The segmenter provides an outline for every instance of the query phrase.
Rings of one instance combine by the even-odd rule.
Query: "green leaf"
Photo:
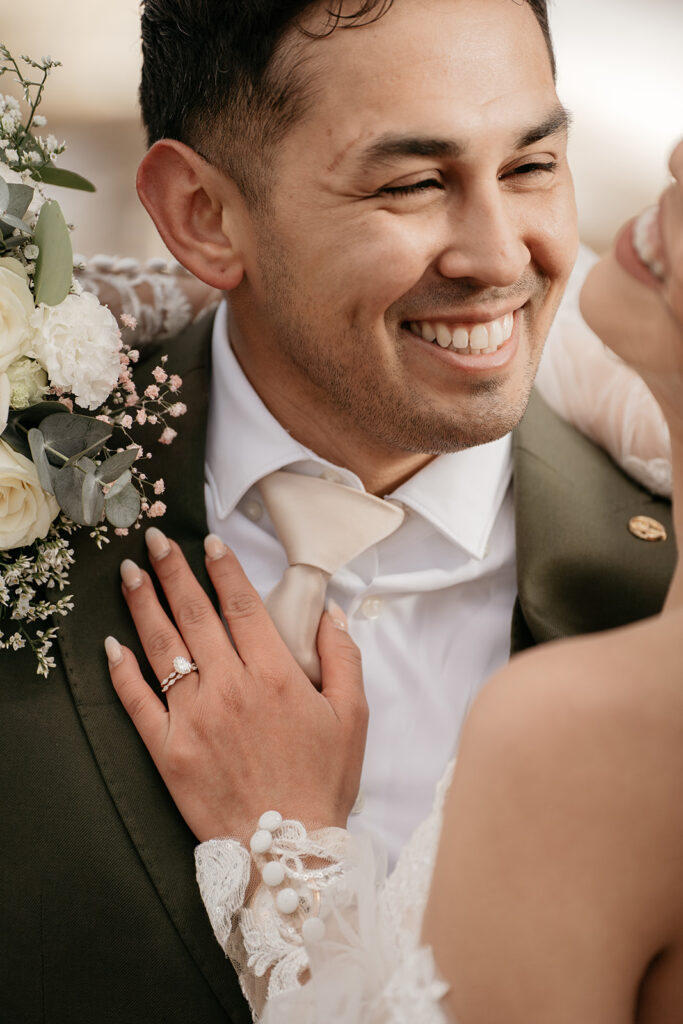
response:
[[[136,521],[140,513],[141,503],[139,492],[132,484],[128,484],[125,488],[113,496],[105,498],[105,516],[109,523],[116,528],[126,528],[132,526]]]
[[[28,433],[28,441],[30,448],[32,459],[36,468],[42,489],[47,492],[54,494],[51,469],[45,448],[45,441],[42,432],[37,428],[31,428]]]
[[[0,175],[0,213],[8,210],[10,199],[9,184]]]
[[[44,435],[47,445],[63,456],[72,464],[81,457],[96,453],[111,436],[112,430],[108,425],[94,418],[73,414],[66,416],[56,414],[49,416],[40,423],[40,428]]]
[[[98,479],[104,483],[110,483],[119,479],[122,473],[130,468],[137,459],[138,449],[136,448],[117,453],[103,461],[100,466],[96,469],[95,474]]]
[[[132,480],[132,475],[130,470],[126,470],[111,486],[107,494],[107,499],[110,499],[114,497],[124,489]]]
[[[58,203],[49,200],[42,206],[34,234],[34,240],[40,251],[36,265],[35,278],[35,298],[36,304],[44,303],[50,306],[58,305],[68,294],[71,286],[73,269],[73,254],[69,231]]]
[[[95,192],[96,188],[90,181],[75,172],[70,171],[50,165],[46,165],[34,173],[34,176],[43,183],[89,192]]]
[[[1,438],[16,451],[28,458],[32,457],[28,439],[28,433],[31,428],[40,426],[47,416],[61,414],[68,416],[68,410],[60,402],[40,402],[26,409],[9,411],[8,424]]]
[[[54,474],[54,493],[62,511],[73,521],[81,525],[92,526],[97,524],[101,517],[104,504],[104,499],[99,486],[92,472],[84,472],[83,468],[74,464],[65,467]]]
[[[0,203],[0,208],[5,212],[9,213],[15,217],[22,218],[28,209],[34,194],[34,189],[30,186],[18,183],[13,183],[8,185],[9,193],[9,203],[3,207]]]
[[[30,236],[32,233],[32,229],[29,225],[19,218],[7,212],[0,213],[0,222],[3,226],[8,228],[8,234],[15,229],[18,229],[26,235]],[[3,234],[5,233],[3,229]]]

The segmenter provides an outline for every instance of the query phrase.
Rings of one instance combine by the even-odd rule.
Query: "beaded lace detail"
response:
[[[269,855],[284,856],[292,870],[284,881],[299,880],[299,906],[295,914],[283,914],[278,908],[275,888],[260,882],[246,907],[238,908],[250,874],[246,848],[236,870],[236,840],[214,840],[200,845],[196,850],[198,882],[216,937],[233,963],[256,1020],[266,1024],[402,1024],[445,1024],[447,1018],[441,1004],[448,987],[438,978],[431,950],[418,943],[441,827],[444,797],[453,771],[450,766],[438,788],[433,812],[420,826],[404,850],[392,875],[386,879],[386,858],[367,837],[357,837],[339,829],[324,829],[308,835],[299,823],[283,822],[283,835],[276,833]],[[316,893],[320,893],[320,934],[310,935],[306,929],[314,911]],[[261,870],[265,861],[256,853],[253,860]]]

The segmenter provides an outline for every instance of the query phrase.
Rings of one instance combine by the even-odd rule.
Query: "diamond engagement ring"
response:
[[[196,663],[189,661],[185,656],[176,656],[173,661],[173,671],[161,682],[161,692],[164,693],[179,679],[197,670]]]

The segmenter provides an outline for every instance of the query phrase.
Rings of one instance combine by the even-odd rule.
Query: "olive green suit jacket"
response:
[[[109,632],[139,652],[119,587],[118,564],[126,556],[145,564],[144,542],[139,530],[124,541],[115,538],[100,553],[84,530],[74,543],[77,559],[71,578],[76,609],[62,622],[57,665],[47,680],[39,678],[28,652],[0,653],[0,1017],[11,1024],[218,1024],[247,1022],[251,1019],[234,974],[215,941],[194,883],[193,836],[184,824],[110,684],[101,642]],[[673,541],[650,546],[631,537],[626,524],[635,514],[653,514],[670,528],[669,507],[633,484],[599,451],[552,415],[536,397],[516,433],[514,482],[517,517],[519,597],[512,630],[513,650],[559,636],[605,628],[658,611],[673,567]],[[155,446],[152,474],[166,477],[168,509],[163,527],[181,544],[198,576],[208,586],[201,547],[206,528],[204,500],[204,447],[208,391],[211,321],[207,319],[166,344],[169,371],[184,376],[183,398],[189,409],[172,447]],[[152,361],[159,347],[147,350]]]

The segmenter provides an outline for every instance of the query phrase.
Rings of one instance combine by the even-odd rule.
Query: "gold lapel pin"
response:
[[[629,521],[628,528],[632,535],[641,540],[651,542],[667,541],[667,532],[664,526],[660,522],[653,518],[643,515],[634,517]]]

